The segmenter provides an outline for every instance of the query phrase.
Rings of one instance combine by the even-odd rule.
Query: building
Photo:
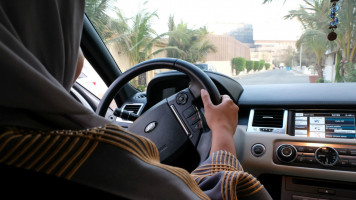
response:
[[[243,57],[247,60],[250,60],[250,51],[249,46],[238,41],[234,38],[228,35],[209,35],[208,38],[211,43],[216,46],[216,53],[209,53],[206,57],[205,63],[212,65],[216,70],[216,71],[227,75],[230,76],[233,74],[232,71],[232,66],[231,62],[234,57]]]
[[[251,47],[251,60],[261,60],[263,59],[267,63],[273,64],[274,62],[273,61],[280,58],[279,57],[283,54],[283,52],[289,50],[287,49],[291,49],[296,52],[297,52],[296,45],[296,41],[294,40],[255,40],[255,45]]]
[[[248,46],[252,46],[254,44],[253,33],[253,26],[250,24],[239,24],[237,29],[233,31],[230,32],[230,36],[234,37],[237,40],[241,42],[250,45]]]

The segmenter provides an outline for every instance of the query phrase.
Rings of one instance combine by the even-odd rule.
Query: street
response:
[[[238,81],[240,84],[245,85],[269,84],[280,84],[301,83],[309,83],[309,77],[306,75],[293,71],[287,71],[284,69],[275,69],[277,70],[273,70],[262,72],[260,72],[255,74],[251,74],[243,75],[239,77],[234,77],[234,79]]]

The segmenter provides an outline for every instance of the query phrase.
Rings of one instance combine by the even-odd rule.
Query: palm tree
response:
[[[324,55],[327,48],[328,42],[326,34],[321,31],[317,30],[314,30],[310,29],[303,33],[297,42],[297,47],[300,48],[301,44],[311,49],[314,53],[316,57],[315,69],[316,69],[319,78],[323,78],[323,72],[322,70],[324,66],[323,61],[324,63]]]
[[[86,0],[85,5],[85,12],[88,17],[98,33],[104,42],[106,42],[112,38],[116,36],[122,32],[124,27],[124,24],[120,24],[117,20],[112,19],[107,13],[110,9],[111,10],[115,11],[116,7],[111,7],[109,6],[110,2],[110,0]]]
[[[193,63],[195,63],[199,61],[203,61],[206,55],[210,52],[216,52],[216,47],[205,37],[209,34],[205,26],[198,29],[189,29],[187,24],[182,22],[177,25],[174,24],[174,17],[170,16],[168,24],[170,32],[168,33],[169,37],[168,44],[165,49],[167,52],[167,57],[179,58],[187,61]]]
[[[340,0],[338,4],[340,8],[337,14],[340,22],[335,32],[338,34],[337,38],[334,42],[336,45],[338,50],[336,51],[341,53],[341,58],[338,54],[339,59],[336,59],[340,62],[336,64],[336,74],[335,72],[336,81],[342,81],[345,77],[345,65],[347,74],[346,75],[348,79],[353,78],[348,76],[354,76],[355,73],[351,72],[354,70],[354,57],[356,50],[356,0]],[[325,0],[303,0],[307,7],[302,7],[298,10],[294,10],[290,11],[290,14],[285,17],[286,19],[297,18],[301,23],[306,30],[309,29],[321,31],[322,33],[329,34],[328,24],[330,23],[330,2]],[[330,48],[334,47],[333,43],[328,43]],[[264,3],[270,2],[273,0],[264,0]],[[304,37],[307,35],[316,35],[308,33],[302,37]]]
[[[152,20],[158,17],[156,12],[149,12],[143,9],[137,12],[135,16],[131,18],[125,18],[119,10],[117,12],[118,20],[117,18],[117,23],[121,25],[122,33],[117,35],[107,42],[115,42],[118,46],[121,52],[123,52],[128,57],[131,67],[150,58],[161,51],[152,52],[152,48],[154,44],[166,34],[158,35],[152,27]],[[138,83],[140,85],[146,85],[146,73],[139,75]]]
[[[340,22],[335,32],[339,35],[335,41],[341,53],[341,58],[343,62],[337,63],[339,68],[336,72],[337,75],[344,77],[345,67],[349,77],[353,69],[352,68],[354,62],[353,58],[356,50],[356,9],[355,11],[356,4],[356,0],[343,0],[339,2],[340,8],[338,13],[338,17]]]
[[[315,68],[318,74],[318,78],[323,78],[323,72],[324,64],[323,66],[324,56],[325,52],[329,44],[327,38],[328,26],[326,26],[330,20],[328,17],[330,10],[330,5],[329,1],[325,0],[303,0],[306,6],[300,6],[300,9],[296,10],[291,10],[288,15],[285,16],[285,19],[290,19],[297,18],[304,27],[305,31],[301,36],[297,42],[297,46],[299,49],[302,44],[313,51],[316,57],[315,62]]]

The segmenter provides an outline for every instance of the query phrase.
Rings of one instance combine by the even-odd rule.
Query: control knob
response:
[[[296,159],[297,155],[297,151],[295,147],[292,145],[287,144],[283,144],[278,147],[277,150],[276,155],[277,153],[277,158],[282,162],[288,163],[292,162]]]

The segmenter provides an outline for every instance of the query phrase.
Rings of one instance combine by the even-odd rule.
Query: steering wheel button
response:
[[[196,113],[191,116],[192,117],[187,118],[188,123],[191,125],[195,124],[196,122],[200,120],[199,117],[200,116]]]
[[[191,126],[191,127],[194,133],[195,132],[196,132],[200,130],[201,128],[201,123],[199,122],[196,123]]]
[[[184,117],[187,118],[191,116],[195,113],[196,113],[196,111],[194,107],[192,106],[189,107],[189,108],[184,111],[183,112]]]
[[[182,105],[186,104],[188,99],[188,95],[185,93],[179,93],[176,98],[176,101],[178,105]]]

